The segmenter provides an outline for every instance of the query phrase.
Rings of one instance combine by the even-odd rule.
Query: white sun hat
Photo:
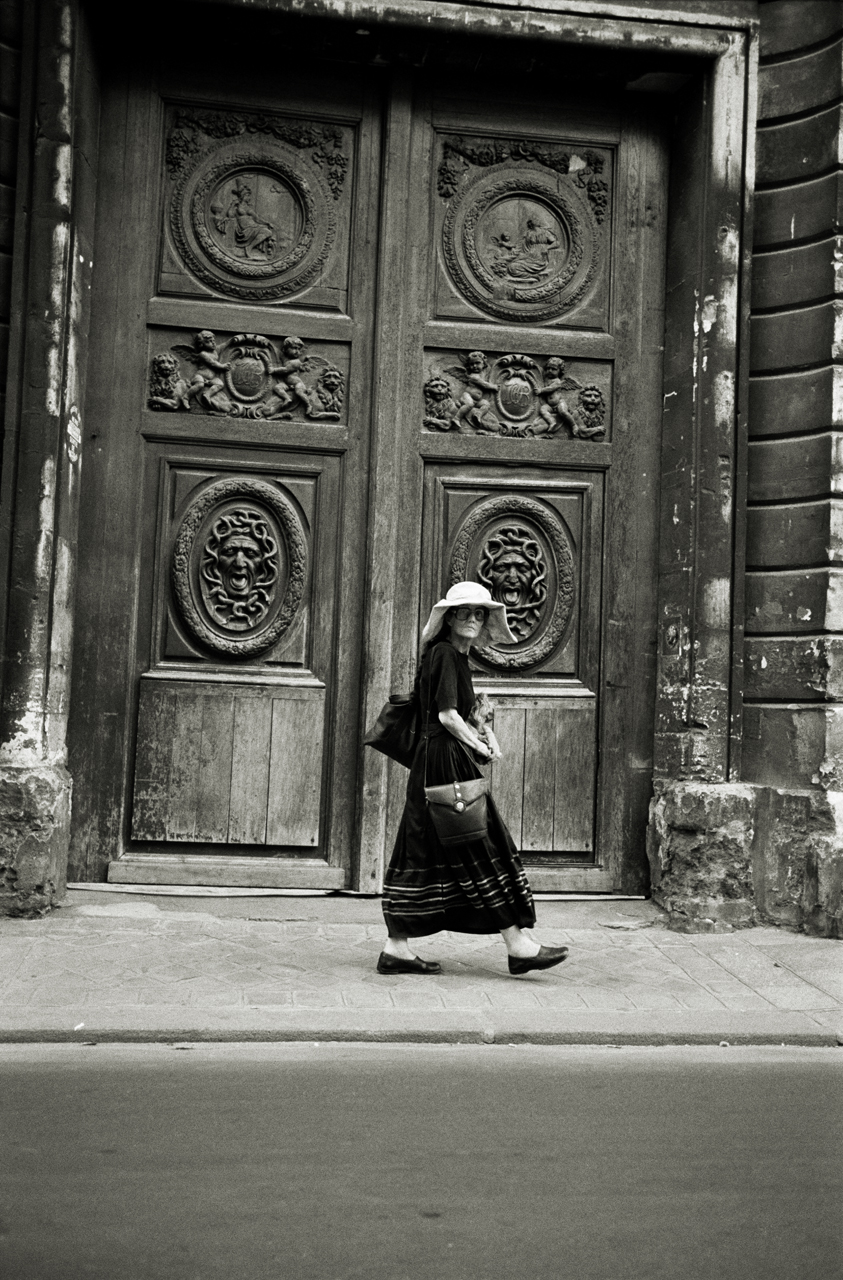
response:
[[[487,611],[487,621],[478,643],[517,644],[517,638],[509,629],[504,605],[495,601],[486,587],[479,583],[471,581],[464,581],[451,586],[445,597],[434,605],[422,633],[422,643],[426,643],[436,635],[448,610],[464,607],[484,607]]]

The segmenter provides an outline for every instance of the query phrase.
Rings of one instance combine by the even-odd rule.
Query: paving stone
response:
[[[784,986],[778,985],[757,988],[756,993],[764,998],[777,1008],[792,1011],[831,1011],[840,1006],[837,1001],[818,990],[804,985],[797,986]]]
[[[391,1002],[395,1008],[400,1010],[445,1008],[441,992],[432,989],[419,987],[415,988],[404,987],[391,990]]]
[[[315,990],[293,990],[292,995],[293,1004],[296,1008],[307,1009],[327,1009],[344,1007],[343,992],[338,988],[334,990],[319,991]]]
[[[587,1028],[651,1028],[656,1035],[668,1035],[666,1028],[704,1028],[706,1033],[751,1026],[781,1029],[781,1035],[834,1036],[843,1023],[843,949],[837,943],[769,930],[751,930],[724,937],[672,935],[660,927],[637,927],[655,911],[650,904],[623,904],[636,928],[612,929],[603,906],[604,925],[579,927],[593,905],[551,904],[534,936],[549,945],[568,945],[573,953],[564,967],[514,980],[507,972],[505,948],[494,935],[437,935],[417,940],[419,954],[442,962],[443,974],[416,978],[377,976],[374,966],[384,938],[382,922],[337,921],[338,903],[331,904],[332,918],[319,919],[312,903],[304,920],[275,919],[215,916],[211,911],[164,910],[143,902],[144,911],[63,912],[37,922],[0,922],[0,1023],[6,1036],[16,1025],[69,1031],[80,1022],[117,1028],[209,1026],[277,1029],[279,1033],[352,1034],[401,1034],[401,1027],[423,1036],[495,1034],[505,1025],[515,1034],[588,1034]]]
[[[578,994],[582,997],[588,1009],[592,1010],[629,1011],[634,1010],[634,1006],[625,993],[590,987],[576,988]]]

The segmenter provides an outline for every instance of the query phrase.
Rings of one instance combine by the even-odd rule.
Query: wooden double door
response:
[[[308,56],[284,66],[246,42],[223,57],[207,42],[179,53],[113,50],[104,87],[95,286],[87,402],[71,738],[74,802],[72,875],[137,882],[371,888],[395,832],[406,775],[360,748],[365,721],[390,689],[407,689],[426,612],[454,580],[478,579],[506,606],[516,645],[476,653],[475,683],[490,695],[503,756],[492,786],[538,888],[635,890],[643,885],[643,836],[651,777],[666,152],[656,127],[632,98],[561,93],[554,78],[489,75],[433,57],[420,68]]]

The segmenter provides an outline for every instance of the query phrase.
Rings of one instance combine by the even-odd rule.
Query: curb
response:
[[[432,1015],[393,1011],[385,1016],[372,1010],[234,1010],[186,1018],[186,1010],[145,1009],[142,1022],[137,1008],[81,1009],[71,1015],[57,1010],[53,1018],[42,1010],[32,1018],[0,1013],[0,1044],[29,1043],[88,1043],[261,1042],[270,1043],[323,1042],[451,1044],[626,1045],[770,1045],[835,1046],[843,1044],[843,1027],[829,1026],[808,1014],[782,1011],[774,1014],[752,1012],[684,1013],[655,1011],[626,1016],[608,1012],[553,1014],[533,1011],[529,1019],[502,1013],[473,1014],[450,1011]]]

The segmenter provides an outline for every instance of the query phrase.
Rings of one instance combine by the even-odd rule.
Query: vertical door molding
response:
[[[405,688],[410,682],[409,668],[393,670],[393,622],[395,597],[408,591],[410,585],[399,580],[398,565],[403,442],[403,425],[408,418],[406,404],[413,401],[407,367],[406,308],[394,305],[406,288],[409,236],[404,234],[410,215],[411,171],[412,85],[409,73],[399,72],[393,77],[384,131],[380,244],[380,267],[376,308],[375,385],[369,497],[369,537],[365,609],[365,654],[363,712],[365,725],[372,724],[393,686]],[[381,885],[383,851],[387,840],[388,761],[372,750],[363,752],[360,844],[356,889],[376,893]]]
[[[659,644],[654,772],[657,780],[694,779],[715,784],[736,777],[741,725],[733,713],[742,664],[743,553],[745,416],[738,413],[746,385],[746,252],[753,158],[747,127],[747,100],[753,85],[755,45],[750,35],[731,34],[727,51],[713,61],[680,112],[672,160],[668,256],[659,585]]]

